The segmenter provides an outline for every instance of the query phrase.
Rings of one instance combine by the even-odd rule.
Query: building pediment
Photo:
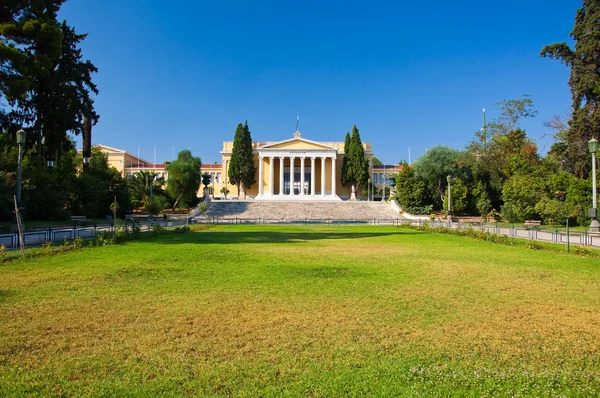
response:
[[[337,148],[313,141],[309,140],[299,137],[295,137],[290,139],[278,142],[266,144],[257,148],[260,151],[267,150],[312,150],[337,151]]]

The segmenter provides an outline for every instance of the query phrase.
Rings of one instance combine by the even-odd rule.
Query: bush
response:
[[[406,208],[403,210],[410,214],[417,215],[428,215],[432,213],[433,208],[432,204],[427,206],[417,207],[412,207]]]

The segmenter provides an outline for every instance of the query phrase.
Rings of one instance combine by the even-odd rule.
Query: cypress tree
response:
[[[366,184],[368,177],[368,161],[364,155],[364,150],[359,132],[355,124],[352,130],[352,134],[350,142],[350,148],[348,152],[347,171],[346,182],[352,186],[351,198],[352,200],[356,199],[356,192],[359,186]]]
[[[553,145],[551,151],[558,155],[568,171],[574,173],[580,177],[586,176],[591,168],[587,146],[587,141],[594,137],[600,138],[600,112],[597,105],[600,99],[600,22],[600,0],[583,0],[583,4],[576,14],[574,27],[570,35],[576,43],[573,50],[564,42],[551,44],[544,47],[541,52],[541,56],[557,59],[571,68],[569,83],[572,95],[572,115],[564,141],[560,141]]]
[[[240,122],[236,129],[228,172],[229,181],[237,186],[239,199],[246,199],[246,190],[250,188],[256,181],[256,170],[252,148],[252,140],[247,121],[243,126]]]
[[[348,184],[347,172],[348,162],[348,158],[350,149],[351,139],[350,134],[351,133],[347,132],[345,137],[344,146],[344,156],[342,166],[341,178],[341,182],[343,186],[347,186]]]

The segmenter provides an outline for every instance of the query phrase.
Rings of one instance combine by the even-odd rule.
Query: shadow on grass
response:
[[[397,232],[306,232],[308,233],[297,232],[255,231],[257,232],[219,231],[207,231],[164,237],[158,236],[151,239],[155,242],[160,241],[161,244],[173,244],[190,243],[213,244],[234,244],[238,243],[245,244],[255,243],[259,244],[272,243],[299,243],[323,240],[357,239],[383,237],[384,236],[409,235],[421,234],[421,232],[415,231],[399,231]]]

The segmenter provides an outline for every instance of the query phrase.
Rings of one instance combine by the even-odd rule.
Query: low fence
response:
[[[146,217],[136,217],[136,221],[140,224],[141,231],[147,231],[151,229],[152,225],[157,224],[164,228],[174,227],[193,223],[223,225],[242,225],[246,224],[263,225],[356,225],[399,226],[406,224],[421,226],[427,224],[434,227],[443,227],[455,229],[465,229],[469,228],[478,229],[492,234],[505,235],[511,237],[547,242],[597,247],[600,248],[600,235],[577,231],[568,233],[564,230],[546,230],[538,227],[528,228],[500,226],[496,224],[447,222],[440,220],[411,220],[403,218],[387,219],[349,219],[345,220],[335,219],[301,219],[237,218],[206,217],[193,219],[186,217],[163,219],[158,217],[150,220]],[[24,232],[23,237],[25,246],[34,246],[49,242],[61,242],[75,238],[90,239],[105,231],[114,231],[114,226],[110,225],[94,225],[96,226],[61,228]],[[17,249],[19,244],[18,233],[0,234],[0,246],[4,245],[7,249]]]
[[[76,238],[87,239],[91,239],[103,232],[113,232],[115,227],[111,224],[103,225],[85,226],[78,226],[59,228],[49,228],[46,230],[37,230],[24,232],[23,235],[24,246],[29,247],[39,245],[49,242],[62,242],[65,240],[72,240]],[[134,218],[139,224],[142,231],[147,231],[151,229],[152,225],[157,224],[164,228],[174,227],[189,224],[189,218],[185,217],[164,220],[160,218],[150,220],[146,217],[142,218]],[[17,232],[6,234],[0,234],[0,246],[4,245],[8,250],[17,249],[19,246],[19,236]]]
[[[414,221],[410,224],[417,225],[423,225],[427,223],[432,226],[456,229],[466,229],[470,228],[477,229],[493,234],[504,235],[517,238],[533,240],[552,243],[557,243],[587,246],[600,247],[600,235],[581,231],[574,232],[556,229],[552,230],[538,227],[531,227],[529,228],[513,226],[501,226],[495,223],[464,223],[454,222],[448,223],[447,221],[436,220],[432,221]]]
[[[345,220],[333,219],[279,219],[257,218],[244,218],[232,217],[228,218],[212,217],[194,219],[194,223],[206,223],[218,225],[235,225],[252,224],[257,225],[268,224],[291,225],[375,225],[400,226],[407,223],[416,226],[428,225],[436,227],[443,227],[455,229],[466,229],[470,228],[482,230],[488,233],[504,235],[511,237],[554,243],[572,244],[576,245],[600,247],[600,235],[590,234],[586,232],[567,232],[563,230],[546,230],[538,227],[524,228],[514,226],[508,227],[503,227],[496,224],[448,222],[440,220],[423,220],[419,219],[413,220],[404,218],[386,219],[349,219]]]

